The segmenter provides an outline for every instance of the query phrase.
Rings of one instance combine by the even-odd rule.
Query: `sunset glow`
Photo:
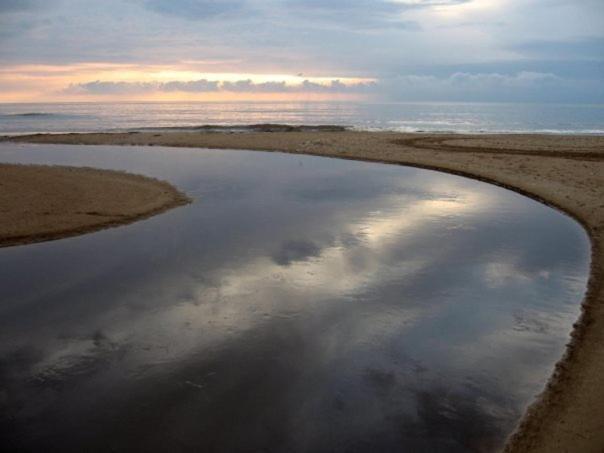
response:
[[[332,77],[304,77],[300,75],[277,74],[223,73],[202,72],[193,70],[185,64],[181,70],[178,66],[156,65],[141,65],[98,63],[83,63],[66,65],[18,65],[0,68],[0,86],[10,88],[1,92],[3,101],[13,102],[30,101],[82,101],[99,100],[99,96],[106,100],[128,99],[133,100],[200,100],[217,101],[240,100],[290,100],[307,99],[316,100],[339,99],[359,99],[363,97],[363,93],[348,93],[345,89],[372,84],[376,80],[370,78]],[[160,89],[164,85],[176,82],[193,83],[198,81],[214,82],[216,87],[205,91],[195,92],[180,90],[176,87],[167,91]],[[96,83],[108,85],[113,84],[123,89],[112,92],[94,92],[84,88]],[[342,86],[341,92],[329,89],[335,83]],[[251,89],[236,88],[243,83],[248,84]],[[270,89],[270,84],[275,84],[275,89]],[[303,89],[306,82],[308,89]]]

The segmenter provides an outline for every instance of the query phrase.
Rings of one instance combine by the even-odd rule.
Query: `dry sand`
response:
[[[45,143],[147,145],[268,150],[403,164],[438,169],[487,181],[513,189],[561,209],[582,223],[592,240],[592,265],[588,291],[583,302],[583,312],[575,327],[567,352],[557,366],[543,394],[530,408],[506,446],[506,452],[604,452],[604,293],[602,283],[604,264],[604,137],[513,135],[494,135],[474,136],[322,131],[264,132],[237,133],[198,131],[177,132],[40,135],[16,138],[11,140]]]
[[[84,168],[49,166],[0,164],[0,247],[50,240],[81,234],[127,223],[158,213],[187,202],[187,198],[168,183],[142,176],[113,171]]]

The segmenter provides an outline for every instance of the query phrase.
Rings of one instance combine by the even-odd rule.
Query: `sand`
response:
[[[592,264],[588,290],[583,303],[583,312],[576,324],[566,354],[557,365],[543,393],[529,409],[506,445],[506,452],[604,452],[604,292],[602,282],[604,267],[604,137],[516,135],[485,135],[475,136],[326,131],[284,131],[275,129],[270,132],[230,133],[226,131],[147,132],[143,133],[39,135],[15,138],[11,140],[47,143],[149,145],[265,150],[279,151],[402,164],[437,169],[486,181],[513,189],[562,210],[576,219],[584,226],[592,241]]]
[[[136,221],[188,202],[187,198],[168,183],[147,177],[120,172],[85,168],[50,166],[0,164],[0,247],[4,247],[63,238]]]

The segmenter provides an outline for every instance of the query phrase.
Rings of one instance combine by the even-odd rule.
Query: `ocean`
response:
[[[297,125],[341,125],[362,130],[387,130],[405,132],[502,133],[532,133],[604,135],[604,105],[568,104],[467,103],[391,103],[387,104],[340,102],[231,102],[227,103],[145,102],[121,103],[52,103],[0,104],[0,134],[8,135],[47,132],[80,132],[134,130],[169,127],[175,128],[205,125],[221,125],[228,126],[273,123]]]

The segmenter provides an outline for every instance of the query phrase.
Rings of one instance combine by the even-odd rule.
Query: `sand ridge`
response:
[[[4,247],[64,238],[132,222],[189,202],[188,198],[168,183],[144,176],[114,171],[76,167],[0,164],[0,247]]]
[[[403,134],[389,132],[323,131],[286,131],[233,133],[188,130],[184,132],[111,133],[40,135],[10,138],[10,140],[43,143],[137,145],[264,150],[306,154],[409,165],[445,171],[486,181],[510,188],[562,210],[580,222],[589,234],[592,244],[591,274],[581,317],[577,322],[565,355],[557,365],[543,394],[529,409],[505,447],[505,452],[603,452],[604,446],[604,298],[604,136],[505,135]]]

